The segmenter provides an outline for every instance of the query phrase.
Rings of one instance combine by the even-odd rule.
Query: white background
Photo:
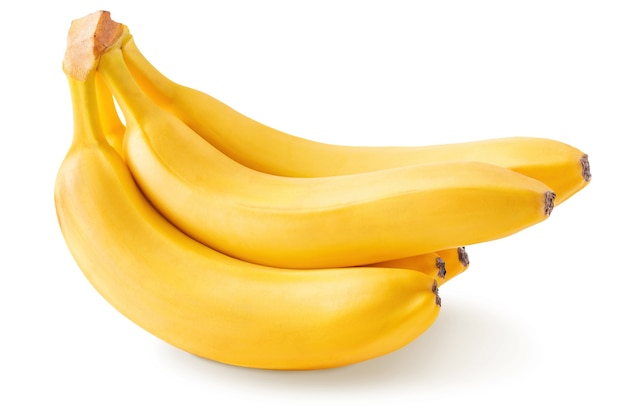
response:
[[[626,16],[618,1],[395,1],[146,1],[60,1],[14,1],[3,7],[2,40],[2,168],[0,314],[2,337],[0,348],[1,415],[134,416],[259,415],[397,415],[402,412],[418,415],[585,415],[624,416],[626,277],[624,273],[624,153],[626,102]],[[351,144],[433,144],[517,135],[548,137],[566,142],[589,153],[593,179],[588,187],[554,210],[550,220],[505,239],[468,248],[471,269],[441,290],[443,305],[439,319],[429,331],[404,349],[369,362],[333,370],[306,372],[272,372],[232,367],[193,357],[161,342],[125,319],[101,298],[82,275],[67,250],[56,221],[53,202],[53,178],[73,136],[69,95],[61,64],[69,22],[99,9],[111,10],[113,19],[128,25],[145,55],[170,78],[207,92],[248,115],[281,130],[322,141]]]

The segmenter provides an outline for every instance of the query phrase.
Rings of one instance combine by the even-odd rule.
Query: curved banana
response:
[[[462,250],[464,254],[464,248],[444,250],[436,253],[428,253],[400,259],[384,261],[378,264],[373,264],[368,266],[377,266],[412,269],[424,273],[437,281],[438,285],[442,285],[465,270],[468,264],[459,257],[458,252]],[[122,146],[125,127],[117,114],[117,110],[108,88],[104,83],[100,74],[96,74],[97,79],[96,90],[98,98],[98,105],[101,122],[107,142],[121,155],[123,154]]]
[[[461,162],[415,165],[351,175],[314,178],[291,178],[261,173],[237,163],[205,141],[179,119],[150,100],[136,83],[125,64],[120,46],[127,37],[122,36],[101,55],[98,67],[121,108],[126,124],[124,143],[125,159],[141,189],[160,212],[176,226],[195,239],[221,252],[250,262],[285,268],[318,268],[362,265],[502,238],[546,219],[553,208],[554,194],[544,183],[505,168],[480,162]]]
[[[72,62],[82,56],[88,62],[93,50],[87,42],[82,53],[74,51],[64,66],[70,87],[75,122],[73,142],[58,172],[55,185],[55,205],[61,230],[71,252],[84,274],[105,299],[129,319],[166,342],[191,353],[225,363],[249,367],[277,369],[318,369],[347,365],[379,356],[404,346],[425,331],[436,320],[441,303],[436,282],[424,274],[411,270],[363,267],[317,270],[287,270],[255,265],[231,258],[202,245],[181,232],[158,213],[142,194],[124,162],[113,148],[106,143],[98,113],[94,73],[75,72]],[[99,22],[91,15],[72,24],[73,32]]]
[[[543,182],[556,193],[555,205],[560,204],[587,185],[591,177],[587,155],[574,147],[559,141],[543,138],[513,137],[437,145],[392,147],[342,146],[308,140],[279,131],[249,118],[206,93],[173,82],[157,70],[139,50],[134,39],[130,38],[122,48],[125,60],[134,77],[148,95],[157,103],[181,119],[208,142],[242,164],[260,171],[283,176],[308,177],[331,176],[357,173],[415,164],[472,160],[493,164],[508,168]]]

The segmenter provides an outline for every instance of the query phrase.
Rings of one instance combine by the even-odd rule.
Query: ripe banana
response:
[[[125,159],[141,189],[160,212],[181,230],[204,244],[231,256],[255,263],[286,268],[317,268],[362,265],[502,238],[546,219],[553,208],[555,193],[540,181],[498,166],[479,162],[458,162],[416,165],[350,175],[314,178],[290,178],[261,173],[237,163],[209,144],[179,119],[150,100],[136,83],[125,63],[120,46],[129,38],[128,30],[124,27],[123,34],[101,55],[98,68],[119,104],[126,123],[124,146]]]
[[[412,269],[426,274],[436,280],[439,287],[466,270],[469,262],[464,248],[455,248],[433,253],[428,253],[369,265],[372,266],[390,267]],[[100,74],[96,74],[96,87],[98,106],[101,122],[107,142],[122,156],[122,146],[125,127],[119,117],[110,92]]]
[[[95,72],[88,70],[95,62],[93,43],[96,39],[77,37],[90,27],[99,24],[98,16],[89,15],[72,23],[64,67],[70,88],[74,118],[74,138],[56,178],[54,198],[59,224],[68,247],[84,274],[105,299],[129,319],[166,342],[196,355],[239,366],[276,369],[317,369],[347,365],[379,356],[404,346],[425,331],[436,320],[441,303],[436,282],[425,274],[405,269],[364,267],[310,270],[287,270],[256,265],[228,257],[199,243],[178,230],[155,210],[138,188],[126,164],[106,141],[99,116]]]
[[[257,170],[276,175],[300,177],[317,177],[358,173],[415,164],[472,160],[503,166],[543,182],[556,193],[556,206],[586,186],[591,177],[587,154],[569,145],[555,140],[526,137],[512,137],[442,145],[385,147],[341,146],[308,140],[279,131],[249,118],[209,95],[202,92],[176,83],[167,78],[154,67],[139,50],[134,39],[130,37],[122,48],[125,60],[134,77],[148,95],[161,106],[176,115],[212,145],[242,164]]]

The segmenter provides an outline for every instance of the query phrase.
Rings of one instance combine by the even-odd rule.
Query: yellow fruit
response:
[[[68,247],[84,274],[108,302],[135,323],[167,342],[196,355],[239,366],[278,369],[318,369],[345,365],[377,357],[402,347],[421,334],[433,323],[439,313],[440,303],[436,282],[426,275],[412,270],[365,267],[311,270],[290,270],[259,266],[231,258],[202,245],[177,229],[155,210],[138,188],[127,166],[117,153],[106,141],[99,117],[95,75],[90,69],[90,62],[94,65],[93,37],[78,45],[70,35],[64,68],[68,77],[74,113],[74,139],[57,175],[54,196],[59,223]],[[82,33],[100,25],[98,16],[90,16],[73,22],[69,34]]]
[[[386,261],[379,264],[373,264],[369,266],[379,266],[412,269],[426,274],[436,280],[439,285],[443,284],[466,269],[467,264],[463,265],[463,259],[458,257],[457,249],[450,249],[435,253],[428,253],[400,259]],[[99,111],[103,129],[108,143],[122,155],[122,146],[125,127],[119,118],[110,92],[98,73],[96,77],[97,82],[96,87]]]
[[[139,50],[134,39],[130,38],[122,47],[125,60],[133,75],[148,96],[161,106],[177,116],[212,145],[242,164],[257,170],[277,175],[300,177],[314,177],[352,174],[409,165],[473,160],[505,167],[541,181],[556,193],[556,206],[586,186],[591,177],[587,154],[565,143],[551,139],[527,137],[512,137],[436,145],[390,147],[342,146],[309,140],[291,135],[265,125],[242,114],[208,94],[173,82],[157,70]]]
[[[101,55],[98,70],[103,76],[121,108],[126,122],[124,157],[139,186],[154,206],[171,222],[193,238],[225,254],[254,263],[287,268],[319,268],[363,265],[502,238],[546,219],[552,210],[555,196],[551,189],[539,181],[502,167],[480,162],[457,162],[415,165],[350,175],[313,178],[291,178],[262,173],[237,163],[209,144],[179,119],[150,100],[136,83],[126,65],[120,48],[129,38],[125,26],[121,36]]]

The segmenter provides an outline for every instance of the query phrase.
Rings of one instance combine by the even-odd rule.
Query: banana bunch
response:
[[[109,12],[99,11],[71,22],[63,65],[70,89],[75,135],[55,181],[55,205],[60,227],[70,252],[89,281],[110,304],[135,323],[165,341],[192,354],[233,365],[270,369],[319,369],[348,365],[387,354],[414,340],[434,323],[441,307],[439,287],[469,267],[465,246],[507,237],[548,218],[553,208],[586,186],[591,177],[586,153],[554,140],[518,137],[432,146],[400,147],[357,147],[329,145],[292,136],[252,120],[205,93],[172,82],[152,66],[137,47],[127,26],[111,20]]]

